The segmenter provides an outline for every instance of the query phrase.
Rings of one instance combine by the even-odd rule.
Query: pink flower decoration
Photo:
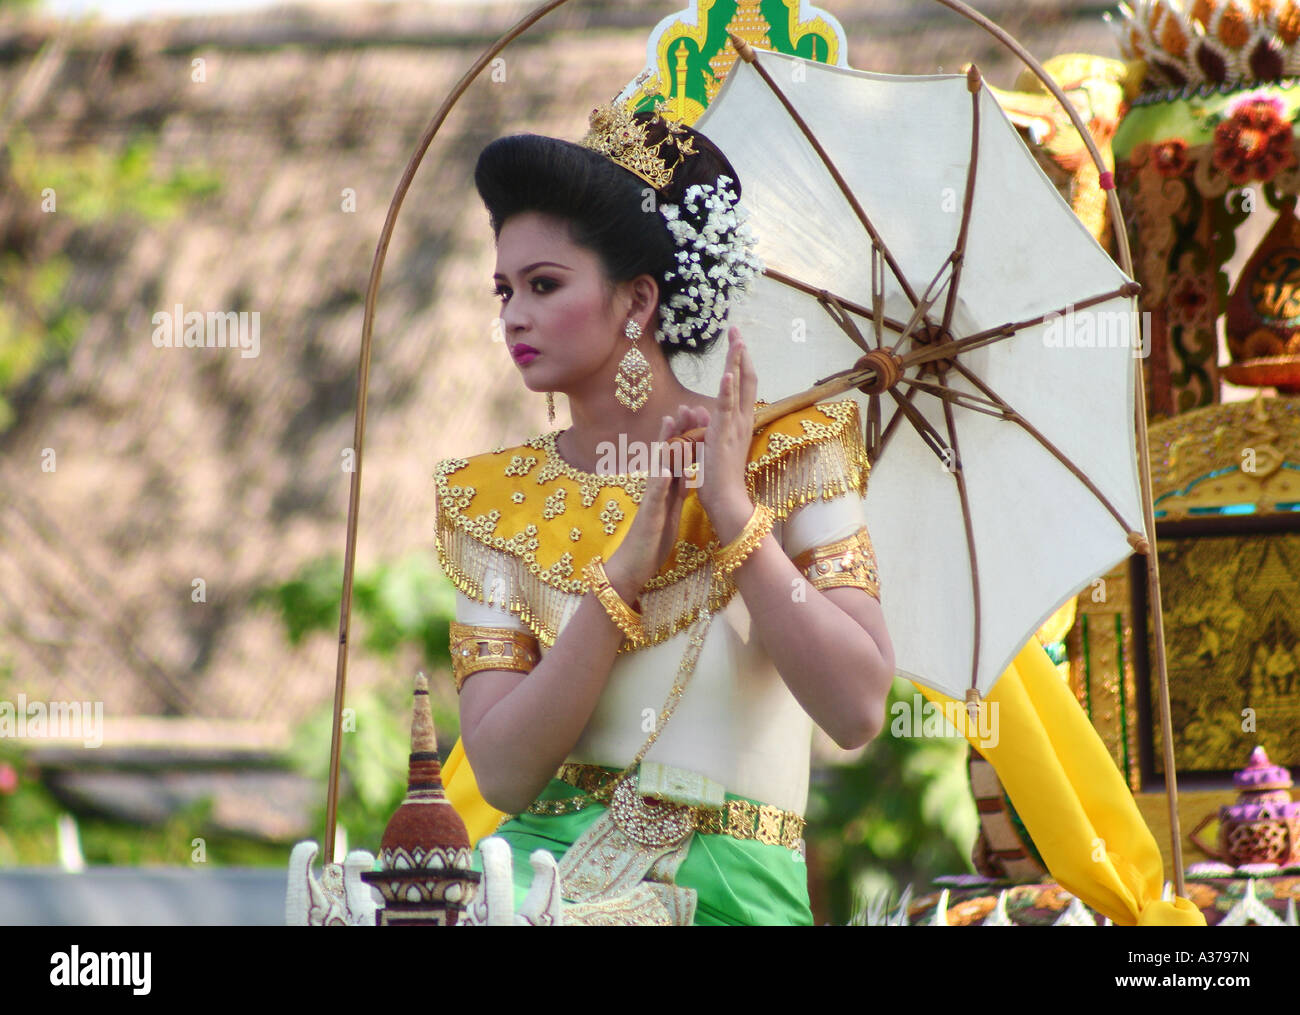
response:
[[[1285,103],[1279,98],[1263,92],[1257,92],[1240,97],[1232,102],[1225,110],[1227,117],[1232,117],[1243,108],[1250,105],[1261,105],[1270,107],[1279,119],[1284,118],[1286,111]]]

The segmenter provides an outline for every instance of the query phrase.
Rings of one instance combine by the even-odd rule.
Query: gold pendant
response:
[[[616,378],[616,398],[624,405],[633,411],[639,411],[645,404],[652,390],[652,376],[649,362],[634,345],[621,360]]]
[[[683,843],[694,830],[694,814],[691,807],[645,797],[640,793],[637,776],[632,776],[618,783],[609,807],[609,815],[615,825],[634,842],[640,846],[655,849],[674,848]]]

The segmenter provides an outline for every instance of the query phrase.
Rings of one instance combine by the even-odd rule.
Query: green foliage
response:
[[[84,330],[87,314],[66,297],[73,262],[59,249],[74,229],[137,218],[152,223],[175,217],[195,198],[207,197],[219,188],[218,178],[208,171],[182,168],[161,177],[154,168],[155,142],[143,136],[130,141],[119,154],[92,147],[70,155],[49,155],[38,152],[30,134],[15,126],[5,135],[7,161],[0,165],[0,185],[21,195],[14,205],[26,220],[10,234],[28,239],[0,252],[0,388],[0,433],[13,423],[13,410],[9,397],[45,364],[64,358]]]
[[[910,738],[891,735],[888,718],[885,728],[857,763],[828,770],[811,789],[809,805],[810,831],[833,908],[830,920],[843,925],[862,901],[884,891],[897,898],[909,883],[921,890],[935,875],[972,872],[968,855],[979,825],[966,772],[967,747],[964,739]],[[912,705],[915,687],[900,677],[891,690],[886,715],[897,700]]]
[[[410,737],[411,683],[411,673],[391,682],[384,690],[347,698],[340,761],[341,778],[338,821],[347,829],[350,841],[376,851],[386,823],[404,795]],[[392,661],[403,647],[416,649],[427,668],[449,667],[449,625],[455,614],[455,592],[428,553],[416,553],[354,576],[352,629],[363,630],[362,649]],[[337,556],[310,562],[292,580],[258,591],[254,600],[277,611],[293,644],[312,631],[337,631],[342,592],[342,563]],[[296,768],[319,782],[321,807],[317,817],[318,837],[323,834],[333,710],[332,701],[307,720],[296,733],[291,759]],[[457,708],[434,688],[430,698],[441,745],[449,745],[459,732]]]
[[[291,644],[298,645],[306,634],[319,630],[327,630],[339,620],[342,580],[342,566],[337,556],[314,561],[303,567],[295,577],[286,582],[257,590],[252,599],[254,605],[270,607],[278,612],[287,632]]]
[[[353,624],[359,618],[365,631],[363,648],[391,660],[402,645],[415,645],[429,665],[449,665],[449,626],[455,612],[455,590],[439,572],[432,556],[426,553],[413,553],[392,564],[383,564],[366,573],[353,574]],[[257,591],[254,603],[271,607],[279,613],[292,643],[297,645],[308,632],[337,630],[342,597],[342,564],[337,555],[311,562],[289,581]]]
[[[0,433],[13,423],[13,409],[5,395],[12,392],[47,361],[59,358],[67,353],[84,327],[86,316],[83,311],[66,303],[61,296],[72,266],[66,257],[56,256],[41,264],[29,265],[14,254],[0,255],[0,292],[10,294],[0,306]]]
[[[365,647],[390,658],[399,644],[407,640],[420,646],[425,659],[449,662],[449,625],[455,614],[455,591],[438,569],[431,555],[420,552],[373,571],[365,580],[355,583],[357,602],[368,623]]]
[[[289,847],[209,830],[210,802],[200,801],[152,827],[98,817],[77,819],[82,852],[88,866],[105,865],[124,866],[191,865],[196,834],[203,837],[206,866],[286,866]],[[9,766],[18,776],[16,792],[0,793],[0,867],[52,867],[58,863],[57,820],[67,810],[42,783],[40,770],[19,751],[0,742],[0,767]]]
[[[29,134],[15,129],[8,140],[14,182],[31,201],[42,201],[46,190],[52,191],[56,202],[54,214],[66,214],[79,224],[102,223],[129,216],[156,223],[178,216],[192,200],[208,198],[220,190],[220,178],[209,170],[180,167],[163,177],[155,170],[156,141],[146,136],[136,136],[117,153],[89,146],[74,154],[53,156],[38,153]]]
[[[405,794],[410,738],[411,695],[402,687],[383,692],[362,694],[347,704],[341,746],[338,821],[347,831],[350,843],[376,852],[387,822]],[[319,710],[296,731],[289,758],[295,767],[318,783],[320,805],[314,820],[314,838],[321,839],[324,833],[333,709],[331,703]]]

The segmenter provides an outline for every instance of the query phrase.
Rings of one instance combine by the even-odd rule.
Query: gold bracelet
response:
[[[729,543],[718,551],[714,566],[716,576],[721,578],[739,568],[761,543],[764,538],[770,533],[775,521],[774,513],[763,504],[758,504],[741,533]]]
[[[640,615],[625,603],[610,583],[603,566],[602,558],[598,554],[583,568],[583,575],[587,579],[589,587],[595,594],[612,621],[616,624],[630,642],[637,644],[645,643],[645,635]]]

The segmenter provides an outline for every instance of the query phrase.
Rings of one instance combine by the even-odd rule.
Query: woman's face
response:
[[[618,347],[629,308],[619,286],[612,295],[600,258],[594,252],[574,243],[563,221],[533,211],[512,216],[502,227],[497,241],[496,291],[502,302],[501,313],[506,343],[530,390],[580,393],[586,388],[609,387],[608,376],[617,369],[616,357],[626,350]],[[530,357],[524,350],[536,350]]]

